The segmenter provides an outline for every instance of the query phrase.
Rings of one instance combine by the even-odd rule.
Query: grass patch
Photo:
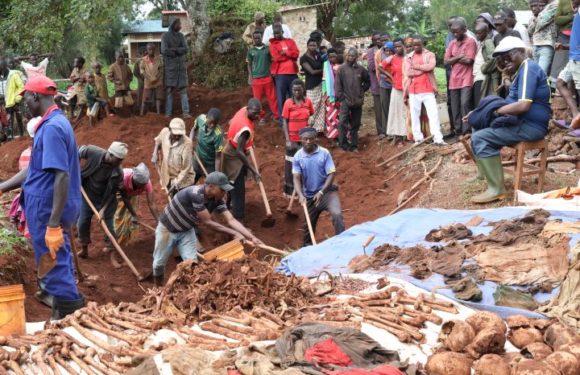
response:
[[[439,91],[440,92],[444,93],[447,91],[447,87],[446,72],[444,68],[435,67],[435,75]]]
[[[17,253],[16,249],[21,248],[26,248],[27,244],[26,239],[20,236],[14,232],[5,228],[0,228],[0,256],[7,256],[16,255]]]

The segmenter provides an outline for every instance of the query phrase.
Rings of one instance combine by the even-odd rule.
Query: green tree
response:
[[[506,7],[518,10],[524,10],[529,8],[527,0],[478,0],[474,1],[454,0],[431,0],[429,11],[433,25],[440,30],[446,29],[446,21],[450,16],[459,15],[466,19],[470,28],[473,24],[475,19],[480,13],[487,12],[493,15],[502,8]]]

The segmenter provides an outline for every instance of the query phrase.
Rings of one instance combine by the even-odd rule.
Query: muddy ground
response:
[[[347,153],[333,148],[330,141],[322,139],[321,144],[331,150],[337,167],[337,179],[347,228],[357,224],[384,216],[396,207],[399,193],[413,185],[424,174],[424,168],[419,162],[414,163],[412,157],[415,151],[389,166],[376,167],[376,163],[410,146],[393,146],[386,142],[379,142],[375,134],[372,109],[367,106],[364,114],[360,142],[360,153]],[[298,204],[293,209],[300,217],[293,219],[286,217],[288,202],[282,195],[284,156],[284,143],[281,131],[274,122],[257,128],[256,141],[256,154],[276,223],[273,228],[260,227],[266,214],[257,184],[247,181],[246,216],[244,224],[268,245],[285,249],[299,249],[302,242],[303,215]],[[158,207],[162,209],[167,201],[159,188],[158,177],[150,162],[154,138],[170,120],[164,117],[149,113],[144,117],[120,117],[106,118],[91,129],[85,119],[76,130],[78,144],[92,144],[106,148],[115,139],[129,144],[129,153],[123,167],[131,167],[145,161],[152,173]],[[149,282],[138,283],[127,267],[117,270],[110,269],[109,256],[102,253],[103,234],[93,219],[93,242],[88,260],[81,260],[80,269],[96,282],[81,283],[80,288],[89,300],[101,303],[139,300],[145,289],[153,285]],[[452,163],[449,157],[445,157],[432,188],[428,183],[418,189],[423,192],[407,206],[421,206],[453,208],[474,208],[466,203],[463,180],[475,172],[473,165],[459,165]],[[229,92],[220,92],[194,87],[189,93],[194,117],[214,106],[222,108],[224,123],[241,107],[245,105],[252,92],[248,88]],[[151,269],[154,234],[140,228],[133,241],[124,250],[140,271]],[[46,320],[50,310],[32,297],[36,289],[36,283],[33,258],[29,252],[25,280],[27,321]],[[6,178],[17,171],[19,153],[30,144],[30,140],[26,138],[0,145],[0,178]],[[206,250],[229,241],[226,237],[204,229],[200,241]],[[322,215],[316,235],[319,242],[334,234],[328,215]],[[438,157],[436,146],[425,146],[431,151],[423,161],[429,170]],[[144,222],[154,226],[144,199],[139,204],[139,213]],[[547,188],[558,188],[563,182],[559,179],[554,184],[548,179]],[[175,260],[171,258],[166,270],[168,275],[175,267]],[[187,120],[188,132],[194,120]],[[386,180],[397,172],[396,177]]]

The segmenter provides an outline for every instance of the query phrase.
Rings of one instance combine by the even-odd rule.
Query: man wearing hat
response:
[[[81,171],[81,180],[82,186],[91,202],[104,220],[111,234],[115,235],[114,216],[117,207],[116,194],[122,185],[123,175],[121,164],[128,152],[127,144],[115,141],[106,150],[94,145],[84,145],[79,147],[79,158],[85,160],[84,166]],[[88,258],[88,247],[91,242],[90,229],[93,212],[89,204],[83,198],[78,225],[78,233],[81,250],[78,255],[83,258]],[[103,251],[107,252],[109,248],[109,239],[105,238],[106,247]]]
[[[75,281],[71,249],[70,228],[79,216],[81,202],[80,183],[80,167],[78,153],[73,129],[64,114],[60,111],[53,100],[57,92],[55,82],[44,76],[39,76],[28,80],[21,94],[32,116],[43,116],[36,127],[30,165],[8,180],[0,184],[0,194],[21,186],[24,193],[23,201],[37,266],[47,255],[55,262],[38,270],[39,274],[38,282],[39,286],[38,298],[52,308],[52,319],[60,319],[84,306],[84,297],[80,294]]]
[[[318,219],[322,211],[328,211],[331,217],[336,234],[342,233],[345,229],[343,219],[341,205],[338,194],[338,188],[334,183],[336,169],[331,155],[328,150],[318,145],[315,128],[302,128],[300,132],[302,147],[295,155],[293,160],[292,171],[294,178],[294,187],[301,204],[306,203],[313,229],[315,233]],[[312,240],[306,223],[304,229],[304,246],[312,245]]]
[[[118,203],[114,221],[117,242],[122,246],[130,241],[134,226],[139,221],[137,212],[138,196],[142,195],[146,195],[147,202],[149,210],[155,222],[158,220],[158,213],[154,197],[154,190],[150,178],[150,173],[145,163],[141,163],[133,168],[123,168],[123,181],[117,199]],[[116,252],[111,252],[111,261],[115,269],[121,267],[116,258]]]
[[[254,14],[254,22],[248,24],[244,32],[242,37],[245,43],[250,47],[252,46],[254,42],[253,38],[254,32],[258,30],[263,33],[266,27],[265,18],[265,13],[259,11]]]
[[[551,117],[550,96],[550,89],[546,75],[539,65],[527,57],[526,46],[522,40],[516,37],[508,36],[503,39],[495,49],[493,56],[504,65],[507,73],[513,76],[513,83],[510,88],[509,94],[505,101],[505,105],[500,105],[493,113],[492,117],[494,121],[503,116],[517,116],[517,125],[485,128],[474,132],[472,138],[472,148],[475,155],[479,173],[485,176],[488,186],[486,191],[471,198],[473,203],[486,203],[500,199],[504,199],[507,195],[504,185],[503,169],[500,153],[502,147],[524,141],[533,142],[544,138],[548,130],[548,123]],[[463,119],[468,122],[470,114]]]
[[[509,25],[507,19],[507,15],[503,11],[499,11],[494,17],[494,22],[497,33],[493,40],[496,47],[501,41],[501,40],[507,36],[517,37],[521,39],[521,34],[517,31],[512,29]]]
[[[157,167],[160,174],[160,182],[164,190],[172,197],[179,191],[186,187],[194,184],[195,176],[192,165],[193,151],[192,141],[186,136],[185,123],[181,118],[175,118],[170,121],[169,128],[164,128],[155,139],[155,145],[151,162]],[[158,166],[159,154],[161,150],[161,163],[160,167]]]
[[[259,244],[263,243],[250,232],[250,231],[234,218],[227,208],[224,199],[226,192],[233,190],[225,174],[218,172],[212,172],[206,178],[204,184],[187,187],[176,194],[166,207],[161,215],[156,229],[155,246],[153,257],[153,277],[156,286],[162,286],[164,282],[164,271],[168,258],[175,246],[178,250],[179,254],[183,260],[190,260],[197,261],[198,243],[195,230],[201,222],[207,227],[215,231],[230,235],[237,239],[246,239]],[[213,213],[218,214],[227,225],[223,225],[211,218]]]

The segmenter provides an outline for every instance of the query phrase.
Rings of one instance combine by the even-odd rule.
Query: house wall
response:
[[[158,54],[160,51],[161,41],[161,37],[162,33],[150,33],[146,34],[145,33],[141,34],[127,34],[127,43],[129,47],[127,51],[128,57],[131,62],[139,57],[139,47],[145,47],[146,43],[152,42],[156,44]]]
[[[314,7],[306,8],[283,11],[281,12],[284,21],[290,28],[292,32],[292,36],[298,46],[301,55],[306,52],[307,47],[306,44],[309,38],[311,32],[317,29],[317,14],[315,6]]]
[[[347,50],[352,47],[358,48],[359,52],[366,51],[371,42],[371,37],[370,35],[368,36],[358,36],[341,38],[337,39],[345,43],[346,50]]]

